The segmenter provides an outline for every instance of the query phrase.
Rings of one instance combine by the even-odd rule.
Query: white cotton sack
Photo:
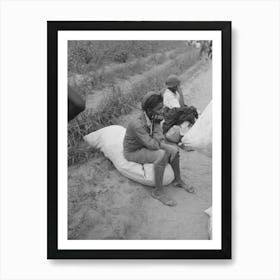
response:
[[[208,233],[209,239],[212,239],[212,207],[210,207],[204,211],[209,217],[208,224]]]
[[[184,146],[192,148],[210,157],[212,157],[212,101],[211,101],[204,110],[190,130],[186,132],[181,140],[181,141]]]
[[[124,158],[123,153],[123,142],[126,130],[123,126],[113,125],[101,129],[91,133],[85,136],[84,139],[88,144],[96,148],[101,150],[107,158],[111,160],[111,161],[119,172],[126,177],[147,186],[155,186],[154,175],[154,164],[144,164],[144,165],[133,162],[128,161]],[[163,180],[163,185],[167,185],[171,183],[174,179],[174,173],[172,167],[168,164],[165,169]]]

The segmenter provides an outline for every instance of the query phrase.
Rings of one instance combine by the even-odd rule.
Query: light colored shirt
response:
[[[180,96],[178,92],[174,93],[168,89],[167,88],[163,95],[163,100],[164,106],[169,108],[170,109],[174,108],[178,108],[182,107],[180,105],[179,99],[180,101]]]

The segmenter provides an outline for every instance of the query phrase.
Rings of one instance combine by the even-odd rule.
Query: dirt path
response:
[[[87,163],[82,165],[69,167],[68,179],[69,191],[69,217],[68,222],[70,239],[207,239],[207,216],[203,211],[211,205],[212,197],[212,170],[211,159],[197,152],[180,151],[182,176],[185,181],[194,185],[196,189],[195,195],[186,192],[171,186],[166,187],[168,194],[174,198],[178,203],[176,207],[168,207],[153,199],[150,195],[151,188],[145,187],[122,176],[103,155],[98,156]],[[201,61],[192,67],[182,75],[184,96],[187,104],[196,106],[201,112],[212,98],[211,82],[212,78],[212,67],[210,62]],[[134,116],[125,116],[126,122]]]

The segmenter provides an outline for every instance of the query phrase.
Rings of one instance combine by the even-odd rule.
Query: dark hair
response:
[[[151,96],[144,102],[143,106],[142,104],[142,109],[145,111],[154,109],[157,105],[163,102],[163,96],[159,94],[155,94]]]

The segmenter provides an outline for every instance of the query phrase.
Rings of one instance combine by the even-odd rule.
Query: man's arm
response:
[[[153,138],[160,142],[165,140],[165,138],[163,134],[163,131],[161,127],[160,123],[155,123],[154,125],[153,134]]]
[[[184,103],[184,99],[182,89],[180,86],[177,91],[178,91],[180,99],[179,100],[180,105],[182,108],[185,104]]]
[[[159,141],[150,136],[144,128],[140,125],[137,125],[133,128],[135,136],[137,137],[137,140],[147,148],[152,150],[156,150],[160,149]]]

